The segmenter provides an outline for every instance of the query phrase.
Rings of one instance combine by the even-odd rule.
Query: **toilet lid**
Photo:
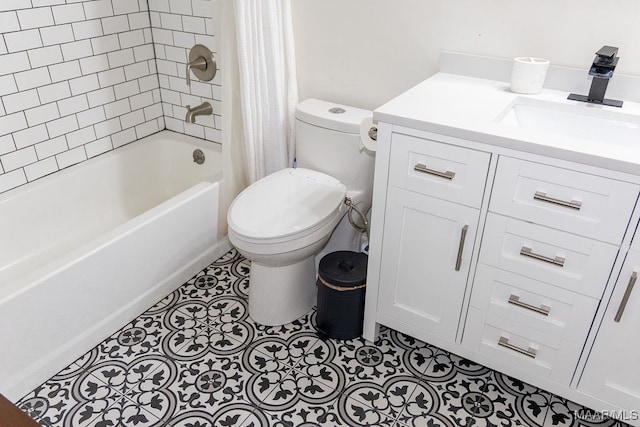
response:
[[[343,202],[346,192],[346,187],[336,179],[326,174],[302,168],[289,168],[271,174],[248,187],[236,198],[229,209],[228,222],[234,232],[252,239],[271,239],[295,235],[314,228],[330,220]]]

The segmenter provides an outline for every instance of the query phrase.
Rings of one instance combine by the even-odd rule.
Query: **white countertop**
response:
[[[586,115],[606,115],[624,114],[640,124],[640,103],[625,101],[622,108],[590,104],[567,100],[568,92],[546,89],[538,95],[523,95],[510,92],[508,83],[444,73],[438,73],[375,110],[374,119],[382,122],[518,150],[572,161],[632,174],[640,176],[640,138],[636,141],[618,141],[604,142],[567,136],[535,129],[526,129],[498,122],[513,103],[535,103],[539,101],[550,101],[560,108],[581,108]]]

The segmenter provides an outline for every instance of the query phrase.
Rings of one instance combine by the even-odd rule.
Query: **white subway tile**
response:
[[[165,116],[165,120],[166,128],[175,132],[184,133],[184,120],[179,120],[172,117],[169,117]]]
[[[35,151],[32,146],[30,146],[25,148],[0,156],[0,163],[1,161],[5,171],[8,172],[16,169],[21,168],[38,160]]]
[[[205,19],[206,34],[209,35],[215,35],[215,31],[214,24],[212,19]],[[217,51],[217,50],[218,49],[214,50]]]
[[[111,0],[94,0],[92,1],[87,1],[83,2],[84,7],[85,11],[85,15],[87,19],[92,19],[105,17],[114,15]]]
[[[104,105],[105,110],[105,114],[108,120],[125,114],[131,112],[131,106],[130,108],[129,98],[124,98],[124,99]]]
[[[128,15],[129,21],[130,26],[132,30],[144,28],[149,28],[151,25],[149,14],[146,12],[140,12],[138,13],[133,13]],[[128,1],[130,0],[125,0]]]
[[[65,61],[69,61],[73,60],[92,56],[93,54],[92,46],[90,40],[82,40],[62,45],[62,50]]]
[[[185,66],[187,62],[188,50],[181,47],[169,46],[165,46],[166,58],[167,60],[174,61]]]
[[[54,157],[50,157],[27,166],[23,169],[27,177],[28,181],[32,181],[57,171],[58,167],[57,163]]]
[[[66,24],[74,22],[84,21],[85,19],[84,10],[81,3],[75,4],[69,4],[60,6],[56,6],[52,7],[52,9],[56,24]]]
[[[102,25],[100,19],[98,19],[81,22],[77,22],[72,24],[74,34],[77,40],[98,37],[103,35]]]
[[[84,127],[92,125],[102,121],[106,120],[103,106],[99,106],[86,111],[81,112],[77,114],[78,123],[80,127]]]
[[[168,76],[169,82],[169,87],[170,89],[181,93],[185,93],[189,91],[188,87],[184,78],[180,78]]]
[[[9,134],[0,137],[0,155],[16,150],[16,146],[14,143],[13,138],[11,134]]]
[[[94,51],[96,55],[113,51],[119,50],[120,48],[118,37],[116,34],[109,35],[91,39],[91,41]]]
[[[124,14],[128,14],[140,11],[139,5],[136,1],[132,0],[113,0],[113,8],[114,14],[119,15]]]
[[[65,4],[65,0],[32,0],[33,7],[51,6],[56,5],[60,5]]]
[[[44,86],[37,88],[40,99],[40,102],[43,104],[61,100],[70,97],[71,93],[69,85],[67,81],[63,81],[58,83]],[[62,114],[63,116],[66,114]]]
[[[34,146],[39,160],[41,160],[55,155],[68,150],[68,147],[64,136],[53,137],[52,138],[45,141]]]
[[[160,44],[155,43],[154,46],[154,48],[156,59],[166,59],[165,48],[165,46]]]
[[[69,82],[71,89],[73,95],[77,95],[99,89],[100,88],[97,76],[95,74],[91,74],[86,76],[70,80]]]
[[[23,51],[43,46],[39,30],[37,29],[32,29],[28,30],[3,34],[8,52],[14,52]]]
[[[184,48],[191,49],[191,47],[195,45],[195,38],[194,34],[178,31],[174,31],[173,37],[175,46]]]
[[[144,108],[144,114],[147,121],[163,116],[163,110],[161,104],[158,103]]]
[[[149,9],[148,1],[146,0],[139,0],[138,3],[139,3],[139,7],[141,11],[148,11]]]
[[[211,85],[212,91],[212,99],[217,100],[222,100],[222,93],[221,86],[219,85]]]
[[[54,24],[53,16],[50,7],[43,7],[41,8],[33,8],[24,10],[20,10],[17,12],[20,25],[22,30],[37,28]]]
[[[160,28],[161,24],[160,19],[160,12],[150,11],[149,15],[150,15],[151,28]]]
[[[0,193],[17,187],[26,183],[27,183],[26,177],[22,168],[17,170],[0,175]]]
[[[48,67],[50,74],[52,82],[56,82],[65,80],[69,80],[78,77],[82,75],[80,68],[79,62],[75,59],[74,61],[66,62],[58,64],[52,65]]]
[[[36,89],[20,92],[10,95],[5,95],[2,99],[7,114],[9,114],[28,109],[40,105],[40,101]]]
[[[140,139],[150,135],[158,132],[162,129],[159,128],[158,122],[154,120],[154,121],[147,122],[137,126],[135,128],[138,139]]]
[[[5,75],[27,70],[31,68],[28,57],[26,52],[19,52],[21,53],[7,54],[2,55],[2,59],[0,62],[0,75]]]
[[[20,26],[18,20],[16,11],[10,11],[8,12],[0,12],[0,28],[2,28],[2,33],[11,32],[20,30]]]
[[[207,127],[205,129],[205,138],[209,141],[217,142],[218,143],[222,143],[222,132],[218,129],[214,129]]]
[[[180,93],[169,89],[161,88],[160,91],[163,102],[165,102],[177,105],[181,104],[181,100]]]
[[[204,83],[197,81],[192,80],[190,88],[190,94],[209,99],[213,98],[212,97],[212,85],[208,83]]]
[[[123,130],[141,124],[145,122],[145,118],[143,110],[137,110],[130,113],[120,116],[120,120]]]
[[[108,57],[109,63],[111,68],[119,67],[130,64],[134,63],[133,49],[127,49],[123,50],[120,50],[108,53]]]
[[[181,16],[177,15],[173,15],[168,13],[160,13],[161,27],[164,29],[178,30],[181,31],[183,30]]]
[[[128,81],[139,78],[147,76],[151,73],[150,72],[147,62],[143,62],[125,66],[124,69],[126,78]]]
[[[106,53],[101,55],[97,55],[90,57],[80,59],[80,64],[83,75],[91,74],[101,72],[109,69],[109,65]]]
[[[150,11],[163,12],[170,12],[169,1],[170,0],[149,0],[148,2]]]
[[[213,15],[213,10],[212,3],[208,0],[191,0],[193,15],[207,18],[211,18]]]
[[[23,112],[13,114],[0,116],[0,135],[8,134],[14,132],[24,129],[28,127],[27,121],[25,120],[25,116]]]
[[[182,16],[183,28],[187,31],[198,34],[206,34],[205,19],[201,17],[187,16]]]
[[[114,149],[124,145],[125,145],[136,140],[137,138],[134,127],[111,135],[111,138]]]
[[[0,55],[4,55],[4,54],[8,53],[2,34],[0,34]]]
[[[117,117],[115,118],[97,123],[94,127],[97,138],[105,137],[115,133],[121,131],[122,129],[119,118]]]
[[[102,23],[104,34],[112,34],[124,32],[130,30],[129,23],[126,15],[120,15],[104,18],[102,18]]]
[[[115,101],[115,95],[113,87],[105,87],[105,88],[94,91],[87,94],[90,108],[93,108],[101,105],[105,105],[111,102]]]
[[[123,67],[118,67],[120,68],[110,69],[110,70],[98,73],[98,77],[101,87],[113,86],[117,84],[122,83],[126,81]]]
[[[116,97],[116,99],[120,99],[138,94],[140,91],[139,86],[137,81],[131,81],[114,86]]]
[[[113,149],[113,145],[112,145],[110,137],[105,137],[85,145],[85,148],[88,158],[94,157],[100,154],[102,154]]]
[[[32,68],[36,68],[54,64],[59,63],[63,61],[63,59],[60,47],[61,46],[55,45],[53,46],[45,47],[31,50],[27,52],[29,57]]]
[[[215,41],[215,37],[212,35],[206,35],[196,34],[195,37],[195,42],[206,46],[213,52],[217,52],[216,42]]]
[[[185,123],[185,134],[198,138],[204,139],[205,136],[204,131],[204,127],[198,124]]]
[[[120,43],[121,48],[124,49],[136,46],[143,45],[144,43],[144,36],[142,30],[136,30],[134,31],[130,31],[122,33],[118,35]]]
[[[154,61],[155,58],[153,46],[152,44],[144,44],[146,45],[138,46],[134,47],[134,57],[137,62],[145,60],[150,60]]]
[[[56,103],[50,103],[34,108],[25,111],[25,115],[29,126],[33,126],[50,121],[57,119],[60,117],[58,109]]]
[[[64,25],[59,25],[48,27],[44,27],[39,29],[42,37],[43,43],[46,47],[47,46],[55,45],[70,42],[74,40],[74,35],[71,24],[66,24]]]
[[[95,132],[93,126],[91,126],[69,133],[66,136],[67,142],[70,149],[83,145],[96,139]]]
[[[169,0],[170,12],[174,14],[189,15],[193,14],[190,0],[184,1],[186,0]]]
[[[7,75],[3,76],[0,76],[0,96],[17,92],[17,86],[13,75]]]
[[[173,36],[174,32],[173,31],[155,27],[152,27],[152,34],[154,43],[157,43],[167,45],[173,45]]]
[[[31,70],[18,73],[14,74],[15,79],[19,90],[25,90],[45,85],[51,83],[51,80],[47,66]]]
[[[40,124],[14,133],[13,136],[15,143],[16,148],[19,149],[47,140],[49,137],[45,124]]]
[[[58,106],[61,116],[65,116],[77,113],[85,110],[89,108],[87,100],[87,95],[83,94],[72,97],[57,102]]]
[[[21,9],[27,9],[32,7],[31,0],[10,0],[12,1],[3,0],[0,4],[0,11],[5,11]]]
[[[59,167],[61,169],[68,167],[83,161],[87,159],[84,147],[77,147],[77,148],[66,151],[55,156]]]

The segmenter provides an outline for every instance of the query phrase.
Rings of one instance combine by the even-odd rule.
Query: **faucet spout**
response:
[[[188,105],[186,106],[187,112],[185,117],[185,121],[189,123],[195,123],[196,119],[196,116],[203,115],[213,115],[213,108],[209,102],[205,102],[193,108]]]
[[[597,104],[619,107],[623,106],[623,101],[608,99],[605,98],[606,90],[610,79],[613,77],[614,71],[619,59],[617,56],[618,48],[610,46],[604,46],[597,51],[593,62],[589,70],[589,75],[593,76],[592,83],[588,95],[570,94],[567,99]]]

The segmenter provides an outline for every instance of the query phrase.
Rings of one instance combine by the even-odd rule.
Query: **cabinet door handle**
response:
[[[505,337],[501,336],[498,342],[498,345],[532,358],[536,358],[537,352],[536,348],[530,347],[526,350],[514,345],[509,343],[509,339]]]
[[[460,271],[461,266],[462,262],[462,256],[464,248],[466,237],[468,230],[468,225],[465,224],[462,229],[460,239],[457,257],[455,267],[455,271]]]
[[[509,298],[508,303],[530,310],[548,317],[551,309],[549,306],[543,305],[539,307],[534,306],[520,301],[518,296],[512,294]]]
[[[452,180],[455,176],[455,172],[449,171],[444,172],[435,170],[428,168],[425,164],[419,163],[414,166],[414,170],[416,171],[433,175],[450,180]]]
[[[574,200],[568,201],[570,202],[559,199],[554,198],[547,196],[545,192],[536,191],[532,199],[546,202],[577,210],[581,209],[582,202]]]
[[[614,321],[619,323],[621,319],[636,282],[637,280],[637,272],[634,271],[631,276],[626,290],[622,300],[615,316]]]
[[[559,266],[563,268],[565,261],[565,257],[556,256],[553,258],[538,254],[534,253],[530,247],[523,246],[519,254],[525,256],[532,258]]]

